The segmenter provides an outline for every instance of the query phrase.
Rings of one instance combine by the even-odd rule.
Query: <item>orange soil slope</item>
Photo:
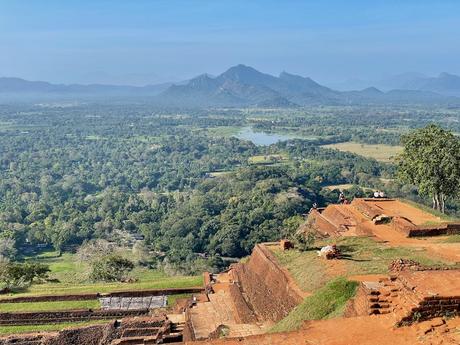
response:
[[[381,316],[346,318],[307,322],[301,330],[294,332],[274,334],[267,334],[243,338],[211,340],[196,343],[186,342],[187,345],[197,344],[218,345],[315,345],[421,345],[458,345],[460,340],[457,330],[460,325],[460,318],[448,320],[446,324],[439,320],[428,321],[409,327],[393,328],[391,317]]]

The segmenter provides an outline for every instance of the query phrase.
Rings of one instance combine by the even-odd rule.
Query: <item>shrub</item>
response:
[[[45,280],[48,276],[50,270],[48,266],[43,264],[30,262],[22,263],[16,263],[4,262],[0,264],[0,285],[2,289],[12,290],[29,287],[34,281],[39,282]]]
[[[133,262],[118,255],[108,255],[91,262],[91,268],[90,279],[94,281],[99,281],[112,282],[117,281],[119,282],[127,280],[129,272],[133,270],[134,266]]]

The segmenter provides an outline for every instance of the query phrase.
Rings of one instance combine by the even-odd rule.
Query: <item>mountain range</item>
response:
[[[319,84],[310,78],[283,72],[278,76],[262,73],[251,67],[243,65],[236,65],[216,77],[204,74],[178,84],[166,83],[157,85],[137,86],[121,86],[96,84],[88,85],[70,84],[72,85],[55,84],[39,81],[28,81],[17,78],[0,78],[0,99],[28,97],[41,98],[86,98],[123,99],[142,98],[163,106],[202,107],[242,107],[247,106],[270,107],[290,107],[320,104],[340,105],[347,104],[396,103],[451,103],[460,104],[460,92],[460,77],[445,73],[436,78],[430,78],[418,75],[413,78],[399,78],[399,87],[385,92],[373,87],[355,91],[338,91]]]
[[[333,87],[343,90],[364,88],[371,85],[383,90],[401,89],[406,90],[412,90],[436,92],[448,96],[460,96],[460,76],[444,72],[435,77],[430,77],[420,73],[411,72],[407,73],[403,73],[380,80],[372,81],[366,81],[358,79],[354,79],[348,80],[342,83],[333,84]]]

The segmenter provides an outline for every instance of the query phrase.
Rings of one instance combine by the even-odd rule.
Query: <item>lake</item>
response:
[[[288,140],[294,138],[292,136],[273,133],[259,132],[254,132],[251,127],[246,127],[241,129],[239,133],[235,135],[238,139],[247,140],[253,142],[255,145],[266,146],[277,143],[277,142],[282,141]]]

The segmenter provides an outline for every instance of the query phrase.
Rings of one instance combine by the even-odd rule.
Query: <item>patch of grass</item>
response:
[[[460,235],[450,235],[446,238],[445,238],[443,242],[448,243],[460,243]]]
[[[229,137],[237,135],[240,131],[241,131],[242,127],[234,126],[218,126],[220,127],[209,128],[207,129],[211,136],[220,136]]]
[[[48,324],[32,325],[10,326],[4,326],[0,327],[0,335],[4,335],[26,333],[42,332],[59,331],[68,328],[83,327],[93,325],[109,323],[107,320],[92,320],[94,321],[82,322],[76,322],[60,323]]]
[[[250,257],[251,256],[246,256],[242,258],[240,258],[238,262],[244,264],[242,263],[247,263],[249,261]]]
[[[167,296],[167,305],[168,307],[172,307],[176,304],[178,299],[181,299],[188,298],[192,297],[192,294],[174,294],[176,295],[171,295]]]
[[[210,172],[208,173],[210,177],[219,177],[227,175],[231,173],[231,171],[213,171],[215,172]]]
[[[377,242],[369,238],[361,237],[345,237],[336,240],[336,243],[344,255],[348,275],[377,274],[384,274],[388,272],[388,267],[392,260],[401,258],[410,259],[418,262],[426,266],[430,266],[453,265],[455,263],[445,261],[427,254],[426,250],[421,248],[391,247],[383,243]]]
[[[201,286],[203,285],[203,278],[200,276],[178,276],[168,277],[163,273],[156,271],[146,272],[143,278],[142,276],[139,281],[134,283],[99,283],[77,284],[73,284],[51,283],[35,285],[31,286],[27,291],[15,294],[15,296],[51,295],[81,294],[82,293],[106,293],[116,291],[141,290],[152,289],[181,288],[185,288]]]
[[[388,162],[394,157],[402,151],[402,146],[393,146],[381,144],[365,144],[354,142],[344,142],[340,143],[325,145],[323,147],[335,149],[342,151],[354,153],[366,157],[373,158],[379,161]]]
[[[83,281],[87,278],[87,272],[89,272],[89,266],[85,263],[78,262],[76,259],[75,254],[69,253],[63,253],[60,257],[56,251],[48,251],[41,253],[35,257],[28,257],[26,260],[36,261],[48,265],[51,271],[49,277],[63,283],[75,283]]]
[[[16,293],[15,296],[48,295],[58,295],[88,293],[104,293],[117,291],[155,289],[176,288],[183,288],[194,287],[203,285],[203,280],[202,276],[168,276],[164,272],[141,267],[136,267],[130,275],[138,281],[131,283],[92,283],[87,280],[87,274],[89,270],[88,264],[77,261],[75,255],[70,253],[64,253],[60,256],[55,252],[51,251],[47,251],[33,257],[26,257],[25,260],[33,260],[50,266],[50,277],[51,281],[43,284],[34,284],[25,291]],[[1,296],[0,298],[4,298],[8,296]]]
[[[273,164],[277,163],[284,162],[288,159],[286,155],[277,154],[274,154],[270,155],[259,155],[253,156],[248,158],[248,163],[251,164]]]
[[[56,311],[76,309],[100,309],[100,304],[98,300],[82,300],[80,301],[54,301],[50,302],[10,303],[0,303],[0,313],[13,312],[31,312],[52,311]]]
[[[384,274],[388,273],[388,267],[391,262],[396,259],[403,258],[414,260],[426,266],[432,266],[455,265],[455,263],[446,261],[427,253],[425,249],[421,248],[391,247],[385,244],[366,237],[343,237],[319,242],[316,245],[321,246],[335,243],[343,253],[343,259],[339,261],[343,264],[344,271],[346,276],[371,274]],[[270,248],[280,264],[288,270],[300,288],[305,291],[312,292],[322,287],[333,278],[333,272],[328,272],[329,261],[319,258],[315,250],[306,251],[302,252],[297,250],[282,251],[274,247]]]
[[[319,258],[317,255],[316,250],[306,251],[303,252],[295,250],[282,251],[278,247],[270,248],[281,265],[288,269],[288,270],[293,277],[299,287],[304,291],[311,292],[323,286],[332,278],[327,272],[327,266],[323,259]]]
[[[346,302],[355,295],[356,289],[359,283],[352,281],[348,281],[345,277],[340,277],[329,282],[322,288],[315,292],[312,296],[306,297],[302,303],[295,308],[269,331],[273,333],[278,332],[285,332],[299,329],[305,320],[315,320],[331,318],[340,316],[343,312]]]

